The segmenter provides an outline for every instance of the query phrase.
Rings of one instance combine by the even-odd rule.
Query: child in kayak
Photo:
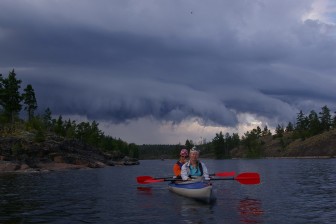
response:
[[[179,179],[181,179],[181,168],[186,161],[186,160],[188,156],[188,150],[186,149],[182,149],[180,152],[180,157],[178,161],[174,164],[173,169],[174,174],[174,178]]]
[[[190,151],[189,155],[190,157],[189,161],[184,164],[181,169],[181,178],[184,180],[192,180],[190,179],[200,177],[204,177],[205,180],[210,180],[207,168],[205,164],[198,159],[199,157],[199,151],[195,148],[197,147],[193,147]]]

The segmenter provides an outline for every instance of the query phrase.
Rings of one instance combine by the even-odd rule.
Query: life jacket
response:
[[[183,165],[185,164],[183,163],[182,163],[179,161],[176,162],[176,163],[179,167],[181,171]],[[178,175],[173,178],[177,179],[182,179],[181,176],[182,175]],[[173,184],[175,181],[172,181]]]
[[[183,165],[184,164],[179,161],[177,161],[176,164],[179,165],[179,166],[181,169]]]
[[[197,163],[198,163],[198,168],[200,169],[201,175],[199,176],[203,176],[203,169],[202,164],[199,160]],[[191,175],[188,176],[191,177]],[[190,169],[190,168],[189,167],[189,169]]]

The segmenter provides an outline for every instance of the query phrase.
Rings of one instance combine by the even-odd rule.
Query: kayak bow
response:
[[[212,187],[211,183],[204,182],[200,181],[185,181],[187,182],[174,183],[170,183],[168,184],[168,188],[170,191],[182,196],[198,200],[209,202],[212,196]]]

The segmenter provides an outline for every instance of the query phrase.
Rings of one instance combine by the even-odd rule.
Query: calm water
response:
[[[156,161],[144,160],[139,166],[113,167],[102,169],[66,171],[58,172],[0,175],[0,223],[167,223],[311,223],[335,223],[336,213],[336,159],[261,159],[259,160],[204,160],[211,172],[229,171],[244,172],[259,172],[262,179],[261,185],[242,185],[234,180],[224,181],[214,181],[214,192],[217,200],[210,204],[205,204],[173,194],[167,190],[167,182],[157,183],[150,185],[137,185],[136,177],[142,175],[149,175],[157,177],[170,176],[174,160]]]

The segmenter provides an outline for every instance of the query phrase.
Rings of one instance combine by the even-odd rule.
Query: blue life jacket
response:
[[[197,162],[196,173],[197,175],[195,176],[198,176],[198,168],[200,172],[200,174],[199,176],[203,176],[203,170],[202,163],[201,162]],[[191,174],[191,169],[192,169],[190,165],[189,167],[190,171]],[[189,177],[194,176],[190,174]]]

